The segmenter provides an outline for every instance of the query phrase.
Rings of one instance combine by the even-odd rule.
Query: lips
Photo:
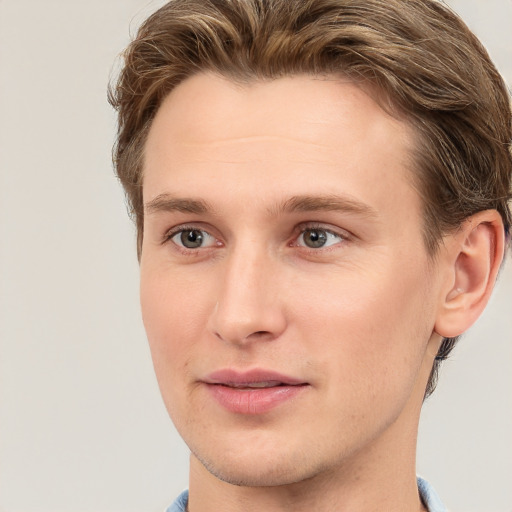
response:
[[[245,372],[240,372],[229,368],[211,373],[204,381],[207,388],[216,403],[231,412],[239,414],[248,414],[252,415],[265,413],[295,398],[306,390],[309,384],[301,380],[272,371],[257,369]]]
[[[278,386],[285,385],[285,384],[279,381],[265,381],[261,382],[231,382],[222,384],[232,388],[241,389],[269,388]]]

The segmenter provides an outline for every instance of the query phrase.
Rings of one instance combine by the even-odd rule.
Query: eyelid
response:
[[[347,230],[342,228],[328,223],[324,223],[316,221],[312,221],[308,222],[304,222],[299,224],[296,229],[297,233],[301,233],[309,229],[314,229],[323,230],[332,234],[348,239],[352,238],[354,236]]]

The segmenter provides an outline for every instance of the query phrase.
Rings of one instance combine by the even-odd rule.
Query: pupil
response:
[[[324,246],[327,241],[327,237],[325,232],[318,230],[307,230],[305,233],[304,239],[307,246],[313,248],[318,248]]]
[[[197,248],[201,246],[203,242],[203,237],[200,230],[191,230],[182,232],[181,237],[181,241],[184,246],[188,248]]]

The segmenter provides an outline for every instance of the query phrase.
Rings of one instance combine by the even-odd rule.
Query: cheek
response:
[[[180,346],[186,345],[187,340],[199,329],[212,306],[213,296],[208,287],[208,283],[197,274],[177,271],[169,265],[152,265],[141,263],[140,292],[141,307],[144,324],[151,345],[173,345],[175,340],[180,339]]]
[[[167,269],[152,269],[141,267],[141,277],[140,294],[142,317],[150,348],[156,375],[165,401],[169,404],[168,395],[172,392],[179,389],[185,380],[184,375],[187,371],[188,362],[191,357],[194,344],[201,336],[201,327],[207,314],[208,306],[201,301],[193,281],[180,279]]]
[[[379,273],[358,273],[357,277],[345,276],[333,276],[320,287],[321,293],[299,294],[297,301],[304,313],[296,316],[307,319],[298,329],[309,333],[308,339],[310,344],[315,347],[330,375],[336,375],[342,385],[350,388],[350,392],[367,396],[387,393],[391,396],[401,386],[409,385],[416,375],[422,361],[426,344],[432,332],[434,311],[421,271],[417,267],[416,272],[383,271]]]

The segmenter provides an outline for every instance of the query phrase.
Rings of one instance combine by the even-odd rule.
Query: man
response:
[[[148,19],[125,54],[125,66],[110,99],[120,113],[115,165],[137,222],[143,318],[162,395],[170,416],[191,451],[190,490],[177,499],[168,511],[422,511],[438,512],[445,509],[430,485],[415,476],[416,437],[422,401],[434,389],[438,365],[486,306],[509,239],[511,215],[508,205],[512,173],[510,104],[506,88],[482,47],[458,17],[435,0],[173,0]]]

